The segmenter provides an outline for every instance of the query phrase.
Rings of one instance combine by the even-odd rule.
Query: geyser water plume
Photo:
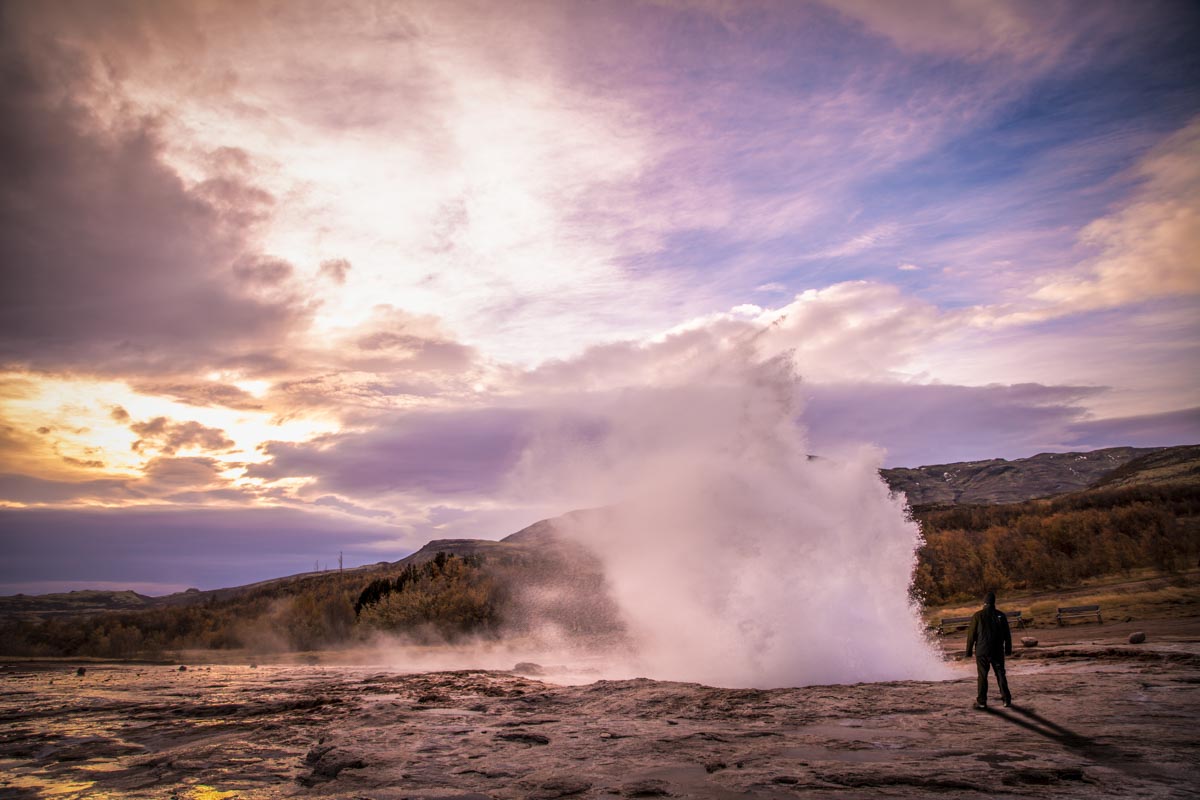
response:
[[[892,495],[878,474],[880,453],[868,447],[832,458],[809,458],[804,429],[797,423],[798,385],[788,355],[755,362],[752,358],[730,359],[727,353],[690,382],[667,389],[628,390],[586,408],[602,434],[588,443],[544,440],[526,464],[544,476],[550,468],[575,505],[617,500],[602,512],[577,516],[561,525],[562,532],[593,551],[602,564],[609,589],[628,632],[637,674],[659,679],[690,680],[716,685],[762,687],[944,677],[947,670],[925,639],[917,608],[908,595],[920,530],[907,516],[903,499]]]

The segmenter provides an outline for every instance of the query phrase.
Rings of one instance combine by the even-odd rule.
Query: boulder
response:
[[[536,676],[540,676],[544,674],[545,670],[541,665],[531,662],[519,662],[513,667],[512,672],[525,675]]]
[[[1033,637],[1025,636],[1027,637],[1021,637],[1021,644],[1025,647],[1036,647],[1038,644],[1038,640]]]
[[[592,784],[585,780],[569,777],[557,777],[542,782],[539,787],[528,796],[532,800],[554,800],[558,798],[581,794],[591,789]]]
[[[86,668],[82,666],[77,668],[76,673],[77,676],[84,676],[86,673]]]
[[[1146,641],[1146,634],[1141,631],[1130,633],[1128,640],[1130,644],[1140,644]]]
[[[627,797],[663,797],[670,796],[669,785],[666,781],[655,779],[645,779],[624,784],[621,788],[621,795]]]

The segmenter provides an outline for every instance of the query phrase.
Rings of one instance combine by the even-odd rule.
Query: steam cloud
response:
[[[800,424],[798,387],[790,352],[764,358],[751,339],[698,365],[674,389],[628,390],[602,398],[577,397],[573,409],[588,416],[592,436],[566,436],[559,425],[526,453],[524,477],[538,494],[552,489],[573,506],[606,505],[601,512],[572,516],[560,524],[560,531],[596,554],[627,634],[630,656],[621,669],[651,678],[696,681],[712,685],[765,687],[945,677],[948,671],[927,642],[909,588],[920,531],[877,474],[881,453],[870,448],[811,459]]]

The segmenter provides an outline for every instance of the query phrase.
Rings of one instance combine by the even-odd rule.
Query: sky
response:
[[[1193,3],[942,0],[779,2],[62,2],[0,4],[0,537],[0,593],[127,587],[151,594],[231,585],[319,568],[394,560],[433,538],[496,538],[591,499],[552,489],[552,474],[593,457],[619,415],[684,407],[717,358],[786,359],[811,452],[831,458],[869,446],[886,467],[1123,446],[1200,443],[1200,11]]]

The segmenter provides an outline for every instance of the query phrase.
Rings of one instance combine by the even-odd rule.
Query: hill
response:
[[[162,599],[144,595],[128,590],[111,591],[101,590],[77,590],[68,592],[37,595],[26,595],[0,596],[0,615],[80,615],[116,611],[138,610],[151,607]]]
[[[1200,479],[1200,445],[1186,445],[1167,448],[1144,448],[1118,447],[1087,452],[1045,453],[1017,460],[997,459],[881,470],[881,475],[891,488],[906,495],[911,506],[1013,503],[1083,490],[1115,480],[1107,485],[1122,486],[1160,483],[1183,479]]]
[[[1127,486],[1186,482],[1191,483],[1200,482],[1200,445],[1186,445],[1155,450],[1133,459],[1109,473],[1093,484],[1093,488],[1118,488]]]

